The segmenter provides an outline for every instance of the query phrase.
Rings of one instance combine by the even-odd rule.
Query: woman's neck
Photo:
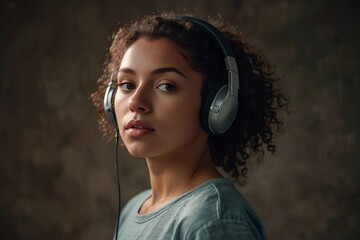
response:
[[[172,154],[174,155],[160,158],[146,158],[149,170],[151,187],[152,189],[152,196],[146,201],[141,209],[140,213],[145,214],[158,208],[167,202],[196,187],[197,186],[206,181],[213,178],[220,178],[221,176],[213,164],[207,146],[200,151],[188,151],[187,153],[179,154]]]

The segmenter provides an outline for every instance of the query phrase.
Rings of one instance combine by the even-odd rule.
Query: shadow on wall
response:
[[[126,5],[120,1],[39,1],[8,1],[1,4],[0,127],[0,184],[1,190],[0,207],[1,239],[112,239],[116,215],[116,194],[113,143],[106,144],[97,128],[97,116],[88,98],[90,94],[96,87],[96,79],[100,74],[111,32],[116,29],[118,23],[158,9],[192,9],[202,14],[216,16],[219,12],[224,19],[237,25],[261,49],[272,58],[278,67],[279,76],[283,76],[284,87],[290,96],[292,113],[288,120],[287,132],[279,139],[279,151],[276,157],[267,157],[264,165],[250,173],[248,185],[240,189],[248,198],[264,221],[270,239],[359,239],[359,170],[359,68],[359,3],[355,1],[318,1],[309,4],[299,1],[272,1],[265,4],[258,1],[160,1],[141,1]],[[124,149],[120,154],[123,197],[123,203],[137,192],[149,187],[147,170],[143,160],[130,158]]]

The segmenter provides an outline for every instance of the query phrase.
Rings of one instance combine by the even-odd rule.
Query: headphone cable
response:
[[[117,182],[118,200],[118,204],[117,219],[116,223],[115,240],[119,239],[118,238],[119,222],[120,219],[121,207],[121,198],[120,179],[119,168],[118,151],[119,135],[119,131],[116,127],[115,132],[115,156],[116,168],[117,178]]]

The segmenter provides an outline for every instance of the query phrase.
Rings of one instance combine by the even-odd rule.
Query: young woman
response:
[[[120,217],[118,239],[129,239],[267,239],[262,223],[244,197],[236,189],[232,180],[223,177],[219,170],[241,184],[245,183],[249,161],[260,162],[265,151],[275,152],[274,135],[281,129],[282,123],[278,116],[278,111],[286,105],[286,100],[276,87],[277,80],[267,60],[256,53],[251,45],[245,41],[244,37],[233,28],[220,21],[209,20],[205,21],[187,16],[177,16],[170,13],[162,13],[155,15],[149,15],[119,29],[114,36],[103,75],[98,80],[99,88],[92,96],[92,100],[100,115],[100,127],[106,136],[114,136],[114,127],[121,137],[123,143],[131,155],[145,158],[149,170],[151,189],[140,193],[127,203]],[[105,112],[102,105],[105,96]],[[105,114],[111,123],[106,121]]]

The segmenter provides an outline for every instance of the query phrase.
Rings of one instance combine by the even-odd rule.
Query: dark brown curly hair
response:
[[[273,68],[265,57],[257,53],[252,45],[246,41],[243,35],[220,19],[206,19],[221,31],[233,50],[237,63],[240,81],[238,98],[239,104],[237,115],[234,122],[228,131],[220,135],[209,134],[208,144],[213,161],[216,166],[221,168],[235,180],[242,184],[246,183],[249,159],[254,158],[257,163],[261,162],[266,150],[273,153],[277,150],[274,139],[277,132],[281,132],[283,128],[283,123],[278,114],[281,109],[286,108],[288,100],[280,91],[277,78]],[[214,38],[203,28],[186,20],[175,18],[174,13],[162,13],[144,16],[136,21],[120,28],[113,36],[112,44],[104,66],[103,74],[98,80],[98,89],[91,95],[91,99],[99,114],[99,128],[109,140],[114,134],[114,128],[106,121],[103,108],[103,98],[111,74],[118,71],[124,53],[134,42],[140,38],[154,39],[165,38],[171,41],[177,45],[192,68],[202,74],[204,80],[202,96],[215,84],[221,81],[227,82],[227,74],[223,58],[223,54]]]

